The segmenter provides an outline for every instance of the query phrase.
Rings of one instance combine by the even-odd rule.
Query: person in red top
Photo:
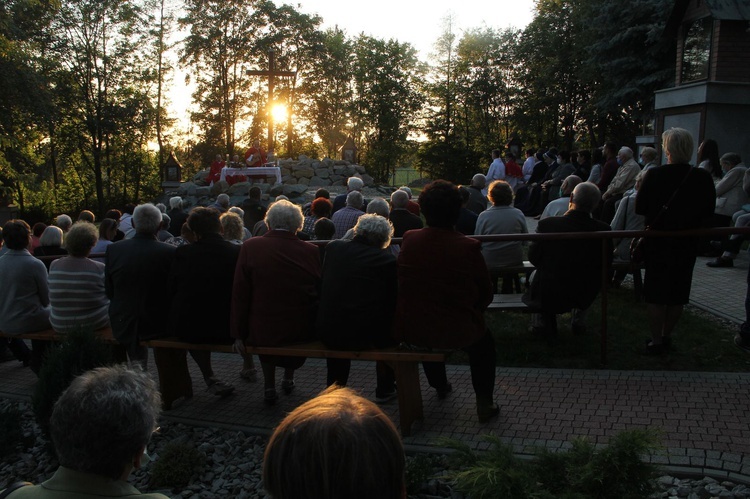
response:
[[[221,172],[222,169],[225,165],[225,161],[223,161],[221,154],[217,154],[214,161],[210,164],[210,171],[208,176],[206,180],[209,185],[220,180]]]
[[[247,166],[254,167],[258,167],[263,166],[266,162],[267,158],[266,153],[260,146],[260,142],[256,139],[253,143],[252,147],[247,150],[245,154],[245,161]]]
[[[521,185],[519,185],[523,180],[524,176],[521,168],[515,160],[515,156],[512,152],[508,151],[505,155],[506,176],[505,180],[510,184],[514,191]]]

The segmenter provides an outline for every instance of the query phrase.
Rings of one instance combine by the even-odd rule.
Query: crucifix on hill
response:
[[[274,128],[272,111],[273,99],[273,95],[276,77],[291,77],[296,76],[297,72],[295,71],[278,71],[275,67],[275,57],[274,50],[270,48],[268,57],[269,61],[269,70],[247,70],[246,73],[249,76],[268,76],[268,99],[267,103],[268,111],[268,149],[272,149],[274,146],[273,134]]]

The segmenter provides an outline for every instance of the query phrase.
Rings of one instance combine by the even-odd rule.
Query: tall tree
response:
[[[355,67],[354,72],[355,94],[355,128],[359,136],[362,161],[377,181],[386,182],[406,152],[408,134],[416,129],[417,115],[424,101],[418,90],[421,86],[423,72],[412,46],[392,40],[386,41],[360,35],[355,42]]]

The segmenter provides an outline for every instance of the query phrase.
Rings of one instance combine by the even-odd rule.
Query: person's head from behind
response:
[[[395,426],[377,405],[345,388],[331,387],[317,397],[302,404],[289,414],[278,426],[268,442],[264,456],[263,477],[265,488],[274,499],[291,499],[300,497],[378,499],[405,498],[405,461],[403,445]]]
[[[20,219],[14,219],[5,223],[3,227],[2,234],[3,244],[10,250],[21,250],[29,248],[30,241],[31,229],[25,221]]]
[[[582,179],[575,175],[570,175],[564,180],[561,186],[561,194],[564,196],[570,196],[576,186],[582,183]]]
[[[220,220],[224,239],[231,241],[242,241],[244,234],[244,225],[241,217],[234,213],[228,212],[221,215]]]
[[[56,217],[55,223],[59,228],[63,230],[63,232],[67,232],[71,227],[73,223],[71,217],[66,214],[61,214]]]
[[[591,214],[600,202],[601,198],[601,193],[598,187],[594,184],[590,182],[582,182],[575,187],[572,192],[570,203],[576,209]]]
[[[669,163],[674,164],[683,164],[688,163],[692,157],[694,140],[689,131],[681,128],[671,128],[663,132],[662,137],[662,147]]]
[[[87,257],[98,240],[99,235],[96,226],[92,223],[83,221],[79,221],[74,224],[68,233],[65,241],[67,250],[70,256],[74,257],[83,258]]]
[[[402,186],[398,189],[407,193],[408,196],[410,200],[411,200],[413,196],[411,188],[410,188],[407,186]]]
[[[116,209],[109,209],[105,214],[105,218],[108,218],[113,219],[119,221],[122,216],[122,212],[120,210]]]
[[[393,234],[393,224],[380,214],[367,214],[359,217],[354,229],[355,236],[369,245],[383,249],[387,247],[390,243],[391,238]]]
[[[360,191],[364,187],[364,183],[361,178],[352,176],[347,179],[347,188],[349,192],[356,191]]]
[[[419,197],[419,203],[422,213],[425,217],[428,226],[438,228],[453,228],[458,219],[462,205],[462,198],[456,185],[444,180],[435,180],[424,188]]]
[[[509,206],[513,201],[513,191],[511,186],[506,181],[500,180],[496,180],[491,183],[488,192],[488,199],[492,202],[493,206]]]
[[[287,200],[278,200],[271,205],[266,214],[265,221],[270,230],[284,230],[295,234],[303,227],[304,218],[300,207]]]
[[[386,218],[389,216],[390,210],[388,203],[384,198],[380,197],[374,197],[368,204],[366,209],[366,213],[371,214],[376,214]]]
[[[32,230],[32,235],[38,238],[39,238],[46,228],[48,226],[44,223],[42,222],[38,222],[33,225]]]
[[[104,218],[99,227],[99,239],[104,240],[113,240],[117,232],[118,226],[118,221],[114,219],[108,218]]]
[[[95,223],[95,217],[94,213],[88,210],[85,210],[81,211],[78,217],[78,221],[83,221],[91,223]]]
[[[330,199],[330,193],[327,189],[323,188],[318,188],[315,193],[314,198],[315,199],[321,198]]]
[[[169,199],[169,201],[170,209],[174,210],[178,210],[182,209],[183,205],[182,197],[178,196],[174,196]]]
[[[205,207],[196,207],[191,210],[187,220],[188,229],[198,238],[202,238],[210,234],[220,234],[222,231],[222,225],[220,219],[220,215],[219,211],[213,208]]]
[[[314,200],[311,204],[310,211],[314,217],[319,218],[328,218],[331,214],[332,208],[332,204],[330,200],[323,197],[319,197]]]
[[[230,203],[230,198],[227,194],[223,193],[222,193],[217,196],[216,201],[217,204],[224,208],[228,208]]]
[[[409,196],[405,191],[401,190],[395,190],[391,195],[391,205],[393,210],[400,209],[406,209],[409,201]]]
[[[248,199],[255,201],[260,201],[261,197],[261,191],[259,187],[255,186],[254,186],[249,189],[248,194]]]
[[[346,206],[352,208],[356,209],[361,210],[364,200],[363,196],[362,196],[361,192],[357,191],[352,191],[347,194],[346,201]]]
[[[326,218],[320,218],[315,222],[314,227],[314,234],[316,240],[331,240],[335,234],[335,225],[330,219]]]
[[[167,230],[170,228],[171,222],[171,217],[167,214],[163,212],[162,213],[162,220],[161,227],[160,225],[161,230]]]
[[[161,227],[162,221],[162,213],[155,205],[148,203],[137,206],[133,211],[132,223],[137,233],[142,234],[155,235]]]
[[[40,246],[51,247],[61,247],[63,242],[63,231],[60,227],[54,226],[48,226],[43,232],[39,239]]]
[[[133,465],[139,466],[141,457],[157,425],[161,402],[159,393],[153,380],[147,373],[132,371],[123,365],[93,369],[77,377],[56,401],[50,421],[50,431],[60,465],[78,472],[94,474],[113,480],[125,480]]]
[[[463,186],[459,186],[459,193],[461,197],[462,203],[462,207],[468,206],[467,205],[470,200],[471,194],[468,187]]]
[[[479,189],[483,189],[486,185],[486,176],[480,173],[473,175],[470,185],[472,185],[471,186]]]

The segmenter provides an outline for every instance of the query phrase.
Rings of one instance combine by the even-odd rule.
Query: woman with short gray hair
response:
[[[95,226],[88,222],[76,222],[69,231],[66,240],[70,256],[53,261],[50,266],[49,279],[50,305],[50,323],[57,332],[70,332],[78,330],[96,330],[109,326],[108,301],[105,292],[104,278],[105,264],[87,258],[98,239],[98,232]]]
[[[68,253],[66,249],[62,247],[63,243],[63,230],[59,227],[52,225],[46,227],[39,239],[39,246],[33,250],[34,257],[67,255]],[[44,259],[43,262],[48,271],[52,260]]]
[[[143,462],[147,445],[157,426],[161,402],[155,383],[147,373],[131,371],[124,366],[100,367],[76,377],[56,402],[50,422],[50,431],[60,466],[52,477],[40,485],[19,488],[9,496],[15,499],[57,497],[141,497],[145,499],[168,499],[160,493],[142,494],[126,481],[133,468],[139,468]]]

